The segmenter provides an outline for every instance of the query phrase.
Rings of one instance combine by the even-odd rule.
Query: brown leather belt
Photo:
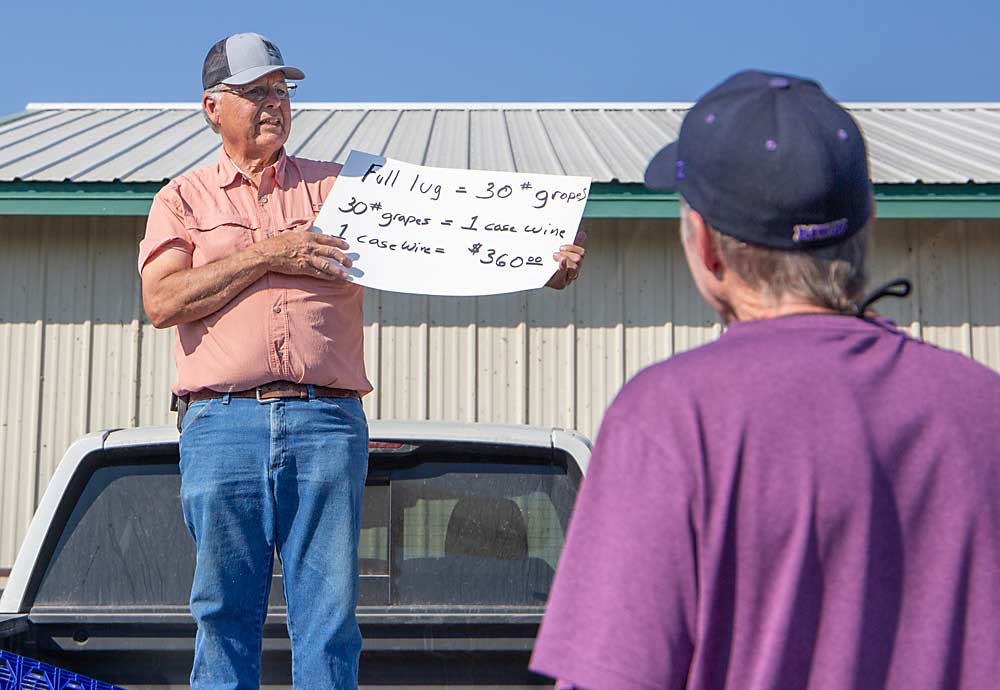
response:
[[[254,398],[261,400],[289,398],[309,399],[308,385],[285,381],[276,381],[251,389],[229,393],[230,397],[241,398]],[[314,393],[314,397],[349,398],[360,398],[359,392],[353,390],[320,386],[312,386]],[[214,391],[208,388],[188,394],[187,399],[187,404],[206,399],[222,398],[226,393]]]

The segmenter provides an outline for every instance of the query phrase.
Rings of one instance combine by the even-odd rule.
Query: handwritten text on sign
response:
[[[573,243],[589,193],[590,178],[436,168],[416,165],[352,150],[314,225],[321,232],[346,239],[353,262],[349,280],[365,286],[389,291],[433,295],[486,295],[541,288],[559,267],[553,255],[561,245]]]

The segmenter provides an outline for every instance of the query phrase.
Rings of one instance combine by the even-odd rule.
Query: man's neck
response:
[[[720,300],[723,308],[720,315],[727,324],[736,321],[748,321],[766,319],[801,314],[837,314],[835,310],[796,298],[787,297],[775,300],[760,292],[747,289],[738,291],[726,299]]]
[[[255,184],[259,183],[264,170],[276,163],[281,154],[281,150],[268,154],[252,155],[241,155],[233,153],[226,149],[226,153],[230,160],[240,173],[252,180]]]

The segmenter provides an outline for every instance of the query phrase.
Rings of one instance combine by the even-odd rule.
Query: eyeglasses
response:
[[[261,103],[273,93],[276,98],[280,100],[289,100],[293,95],[297,86],[295,83],[278,83],[270,86],[264,85],[257,85],[246,89],[232,87],[219,90],[224,91],[228,91],[247,99],[255,103]]]

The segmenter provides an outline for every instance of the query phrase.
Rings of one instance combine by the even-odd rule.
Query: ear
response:
[[[722,264],[715,241],[709,226],[699,212],[692,209],[689,213],[688,220],[691,233],[690,240],[695,251],[695,255],[708,272],[717,277],[721,276]]]
[[[211,122],[217,127],[220,125],[221,116],[220,113],[219,101],[214,98],[209,94],[203,94],[203,98],[202,102],[203,108]]]

